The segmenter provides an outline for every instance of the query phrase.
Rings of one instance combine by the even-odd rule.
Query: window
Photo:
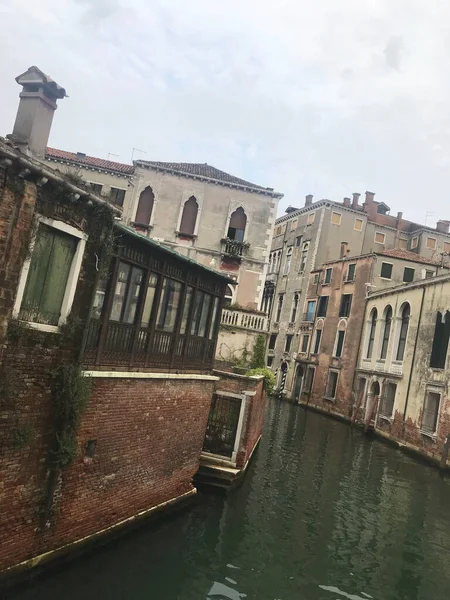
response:
[[[398,345],[397,349],[396,360],[401,361],[403,360],[408,330],[409,325],[410,313],[410,308],[409,304],[405,304],[402,311],[401,316],[401,321],[399,337]]]
[[[356,264],[354,262],[353,264],[349,264],[347,272],[346,282],[350,282],[354,281],[355,275]]]
[[[278,303],[276,317],[276,322],[279,322],[281,318],[282,309],[284,297],[284,294],[280,294],[278,298]]]
[[[280,225],[275,228],[274,235],[276,236],[280,235],[281,231],[281,227]]]
[[[435,329],[430,360],[430,367],[440,369],[444,369],[446,364],[447,354],[450,336],[450,312],[446,311],[445,316],[440,312],[437,313]]]
[[[76,229],[61,222],[42,218],[39,223],[30,259],[25,262],[18,291],[14,313],[19,319],[44,326],[55,327],[63,323],[70,311],[75,291],[85,245],[86,236]]]
[[[302,236],[297,236],[295,240],[295,245],[296,247],[300,247],[302,239]]]
[[[186,334],[187,325],[191,308],[194,290],[191,286],[188,286],[186,292],[186,296],[183,311],[180,328],[180,332],[182,335]]]
[[[328,377],[326,389],[326,398],[333,399],[335,399],[336,395],[337,384],[338,378],[338,373],[337,371],[333,371],[329,370]]]
[[[345,331],[338,331],[337,333],[336,346],[334,356],[338,358],[340,358],[342,355],[343,348],[345,335]]]
[[[247,222],[247,218],[245,213],[242,207],[238,207],[231,215],[227,234],[227,238],[237,241],[242,242],[244,241],[245,230]]]
[[[336,212],[332,211],[331,218],[331,223],[335,225],[340,225],[341,223],[341,217],[342,217],[341,213]]]
[[[290,352],[293,336],[292,334],[288,334],[290,335],[286,335],[284,352]]]
[[[397,387],[395,383],[387,382],[383,387],[383,395],[381,399],[380,408],[380,414],[386,417],[391,418],[393,413],[396,391]]]
[[[101,279],[97,284],[92,311],[92,316],[91,314],[92,319],[100,319],[102,314],[106,292],[107,283],[107,279]]]
[[[314,276],[313,280],[313,284],[316,285],[319,283],[319,273],[316,273]]]
[[[354,230],[358,231],[362,231],[363,227],[363,220],[358,218],[356,218],[354,224]]]
[[[405,238],[399,238],[398,241],[398,248],[400,249],[407,250],[408,248],[408,240]]]
[[[101,184],[90,182],[90,187],[92,188],[93,192],[100,195],[102,193],[103,185]]]
[[[291,231],[295,230],[297,227],[297,221],[298,223],[297,219],[294,219],[291,223]]]
[[[198,211],[198,204],[195,197],[191,196],[184,204],[182,215],[179,228],[179,232],[183,234],[190,235],[194,235],[195,227],[197,219]]]
[[[267,365],[269,368],[272,367],[274,359],[274,357],[272,356],[268,356],[267,359]]]
[[[300,265],[299,272],[302,273],[305,271],[309,246],[309,242],[304,242],[303,244],[301,256],[300,261]]]
[[[302,353],[306,353],[308,350],[309,340],[310,336],[308,335],[304,335],[302,336],[301,351]]]
[[[214,297],[213,302],[213,306],[211,319],[210,323],[208,339],[212,340],[214,336],[217,324],[217,319],[219,311],[219,299],[218,297]]]
[[[436,245],[437,241],[436,238],[428,237],[426,239],[426,248],[431,249],[436,249]]]
[[[416,235],[416,237],[413,237],[411,241],[411,249],[414,249],[418,247],[418,243],[419,239]]]
[[[443,251],[448,254],[450,254],[450,242],[444,242],[443,245]]]
[[[181,296],[182,284],[172,279],[166,277],[163,281],[161,296],[159,304],[156,322],[156,328],[166,332],[173,332],[175,327],[176,319],[178,308],[181,302]],[[197,299],[203,293],[199,292],[197,295]]]
[[[325,272],[324,284],[330,284],[332,279],[332,268],[327,268]]]
[[[148,185],[140,195],[136,214],[135,219],[135,223],[144,226],[149,226],[150,224],[153,209],[154,205],[154,194],[152,188]]]
[[[315,309],[316,305],[316,301],[311,300],[307,302],[307,308],[305,316],[305,321],[310,322],[314,320]]]
[[[277,334],[271,334],[269,340],[268,350],[274,350],[275,348],[277,336]]]
[[[427,279],[432,278],[434,275],[435,274],[434,271],[429,270],[425,270],[425,277],[423,278]]]
[[[117,188],[111,187],[110,192],[110,199],[112,203],[116,205],[121,207],[123,206],[126,190]]]
[[[290,322],[295,323],[297,315],[298,305],[300,297],[300,293],[295,293],[293,299],[293,301],[291,313],[291,318]]]
[[[343,294],[341,300],[339,315],[341,317],[348,317],[350,313],[352,300],[352,294]]]
[[[152,317],[155,295],[159,277],[156,274],[150,273],[149,280],[145,300],[141,320],[141,325],[144,327],[148,327]],[[190,289],[192,292],[192,288],[187,288]]]
[[[290,270],[292,257],[292,247],[291,247],[287,250],[285,262],[284,275],[288,275]]]
[[[309,394],[312,390],[313,383],[315,372],[315,367],[313,367],[309,366],[307,369],[303,391]]]
[[[404,269],[403,278],[403,282],[411,282],[414,280],[415,270],[414,268],[406,267]]]
[[[110,320],[129,324],[133,324],[135,320],[137,305],[139,300],[143,274],[143,270],[137,267],[133,267],[127,263],[121,262],[119,265],[118,273],[111,312],[110,315]]]
[[[393,265],[390,263],[382,262],[380,276],[381,278],[390,279],[392,278],[392,273]]]
[[[319,352],[321,339],[322,331],[321,329],[317,329],[315,333],[315,338],[314,343],[313,354],[318,354]]]
[[[232,304],[233,302],[233,290],[231,286],[229,285],[227,285],[225,293],[224,302],[225,306],[228,306]]]
[[[312,225],[314,222],[315,218],[315,214],[314,212],[310,214],[309,213],[307,220],[307,225]]]
[[[321,296],[319,299],[318,304],[317,317],[324,317],[326,316],[329,298],[329,296]]]
[[[369,326],[369,331],[368,342],[367,347],[366,358],[370,359],[372,356],[375,337],[376,328],[377,320],[377,311],[375,307],[371,313],[370,321]]]
[[[439,393],[429,391],[426,395],[423,408],[421,427],[421,431],[432,434],[436,432],[439,413],[440,401],[441,398]]]
[[[198,290],[197,294],[194,302],[190,334],[196,336],[205,338],[208,321],[208,317],[212,299],[210,295]]]
[[[383,334],[382,344],[380,356],[381,359],[386,359],[389,342],[390,335],[392,322],[392,309],[389,305],[385,311],[385,320]]]
[[[374,242],[380,244],[384,244],[385,242],[385,234],[380,232],[376,232],[375,235]]]

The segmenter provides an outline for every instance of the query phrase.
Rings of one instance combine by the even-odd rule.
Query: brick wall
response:
[[[198,466],[214,384],[213,380],[157,380],[101,379],[95,380],[93,393],[79,430],[77,460],[63,472],[59,480],[54,514],[49,528],[40,529],[39,513],[43,504],[47,475],[47,463],[51,431],[48,412],[50,397],[41,379],[32,375],[46,364],[48,368],[53,359],[52,353],[40,350],[35,357],[26,356],[30,368],[23,367],[23,375],[28,384],[22,400],[36,437],[28,447],[20,449],[9,448],[0,459],[2,485],[0,489],[0,538],[2,542],[0,553],[0,570],[24,560],[91,534],[188,491],[192,489],[192,478]],[[86,456],[86,445],[89,440],[96,440],[96,451],[92,459]]]

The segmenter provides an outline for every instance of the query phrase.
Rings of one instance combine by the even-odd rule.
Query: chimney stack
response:
[[[300,209],[290,206],[289,206],[285,209],[285,213],[288,214],[289,214],[298,210]]]
[[[375,193],[367,191],[365,193],[365,203],[369,204],[374,202]]]
[[[341,241],[340,258],[345,258],[347,255],[349,251],[348,248],[348,242],[343,241],[342,243]]]
[[[346,207],[350,207],[351,205],[351,199],[347,197],[344,197],[343,200],[343,205]]]
[[[360,193],[354,193],[352,194],[353,198],[352,203],[352,208],[354,209],[358,209],[359,203]]]
[[[28,154],[34,154],[43,158],[45,154],[52,123],[54,112],[57,107],[57,100],[66,97],[66,91],[48,76],[35,66],[31,66],[28,70],[17,77],[16,82],[24,88],[19,96],[20,100],[13,131],[8,138],[24,152]]]
[[[443,233],[449,233],[449,231],[450,221],[446,220],[439,220],[436,227],[437,231]]]
[[[312,194],[308,194],[307,196],[306,194],[305,202],[304,206],[307,207],[312,205],[313,201],[313,196]]]

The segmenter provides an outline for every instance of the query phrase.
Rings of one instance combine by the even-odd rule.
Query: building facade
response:
[[[294,390],[295,359],[299,350],[303,333],[311,329],[310,318],[312,307],[308,294],[311,273],[329,261],[395,250],[393,259],[386,254],[384,262],[400,261],[397,273],[388,264],[384,268],[384,279],[391,285],[405,276],[401,267],[402,252],[407,264],[412,254],[430,261],[430,265],[412,266],[405,277],[429,277],[436,269],[437,264],[447,264],[450,246],[449,222],[440,220],[435,229],[426,228],[403,219],[402,212],[395,217],[388,214],[389,206],[375,201],[373,193],[367,191],[364,203],[360,205],[359,194],[354,194],[353,199],[345,198],[342,203],[324,200],[313,203],[313,196],[308,196],[302,209],[288,208],[285,215],[276,221],[261,309],[270,314],[267,365],[278,373],[278,382],[281,381],[281,362],[288,365],[285,392],[290,398]]]

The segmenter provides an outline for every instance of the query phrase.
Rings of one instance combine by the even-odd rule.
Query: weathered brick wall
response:
[[[97,532],[139,512],[192,490],[192,478],[198,466],[214,384],[213,380],[97,379],[79,431],[78,456],[75,462],[62,472],[56,496],[55,510],[49,528],[40,529],[40,515],[46,490],[47,464],[51,430],[49,419],[49,394],[38,373],[44,363],[48,367],[53,360],[52,351],[44,352],[36,349],[36,355],[16,359],[23,367],[22,377],[28,382],[22,400],[35,431],[35,437],[30,445],[21,449],[9,448],[0,459],[1,484],[0,491],[0,538],[2,542],[0,553],[0,570],[31,557]],[[96,451],[92,459],[86,456],[86,445],[89,440],[96,440]]]

